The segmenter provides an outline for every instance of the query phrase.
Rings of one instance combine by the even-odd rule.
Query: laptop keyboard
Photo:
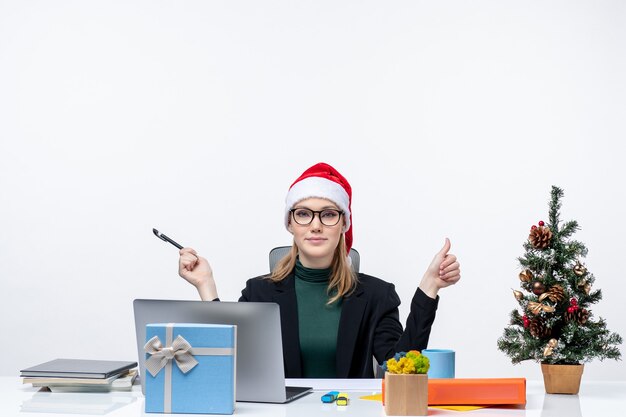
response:
[[[298,387],[288,386],[284,389],[286,389],[286,401],[290,401],[299,397],[309,392],[313,392],[311,387]]]

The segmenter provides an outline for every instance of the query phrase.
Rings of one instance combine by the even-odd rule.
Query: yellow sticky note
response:
[[[360,399],[365,400],[381,401],[382,403],[382,393],[380,393],[376,394],[363,396],[360,397]]]
[[[478,409],[486,408],[486,406],[456,405],[452,405],[450,406],[428,406],[431,408],[435,408],[447,410],[458,411],[472,411]]]
[[[460,405],[459,405],[452,405],[448,406],[428,406],[431,408],[435,408],[456,411],[471,411],[484,408],[488,407],[486,406]],[[382,401],[382,392],[377,394],[368,395],[359,397],[359,399],[363,400],[378,401]]]

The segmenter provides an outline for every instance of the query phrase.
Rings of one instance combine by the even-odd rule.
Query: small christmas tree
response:
[[[580,261],[588,254],[584,243],[569,239],[579,227],[577,221],[569,221],[561,224],[559,218],[563,191],[553,185],[549,210],[549,224],[539,221],[538,226],[532,225],[528,239],[524,244],[525,255],[517,259],[523,269],[519,275],[520,285],[525,292],[513,290],[513,294],[522,311],[512,310],[509,326],[504,329],[504,334],[498,341],[498,348],[509,356],[514,364],[529,359],[549,364],[576,364],[598,358],[620,359],[621,354],[617,346],[623,342],[621,336],[608,330],[602,317],[595,321],[589,306],[598,302],[602,297],[601,289],[593,289],[595,278]]]

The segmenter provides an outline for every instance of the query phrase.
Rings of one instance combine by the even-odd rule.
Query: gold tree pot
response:
[[[563,365],[543,364],[542,362],[541,367],[544,380],[545,392],[551,394],[578,394],[582,375],[584,368],[584,364],[574,365]]]

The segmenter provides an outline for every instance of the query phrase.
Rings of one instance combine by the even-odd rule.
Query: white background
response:
[[[418,280],[447,235],[462,265],[462,282],[443,291],[430,347],[456,349],[458,377],[541,376],[535,362],[514,366],[495,346],[516,304],[510,289],[519,287],[517,260],[531,225],[546,218],[551,184],[565,189],[562,218],[579,220],[582,230],[574,236],[590,248],[586,264],[605,296],[591,311],[607,319],[609,329],[626,336],[624,244],[626,201],[623,189],[626,106],[626,3],[619,1],[99,1],[4,1],[0,1],[0,311],[3,349],[12,351],[0,359],[0,375],[17,375],[19,369],[59,357],[136,359],[132,304],[134,298],[197,299],[196,290],[177,276],[177,249],[153,237],[153,226],[204,255],[212,264],[223,300],[236,300],[246,279],[268,271],[268,249],[291,242],[283,226],[283,199],[290,184],[306,167],[323,160],[337,167],[353,184],[354,245],[362,255],[362,270],[397,284],[403,320]],[[585,379],[625,379],[624,362],[594,361],[585,367]]]

